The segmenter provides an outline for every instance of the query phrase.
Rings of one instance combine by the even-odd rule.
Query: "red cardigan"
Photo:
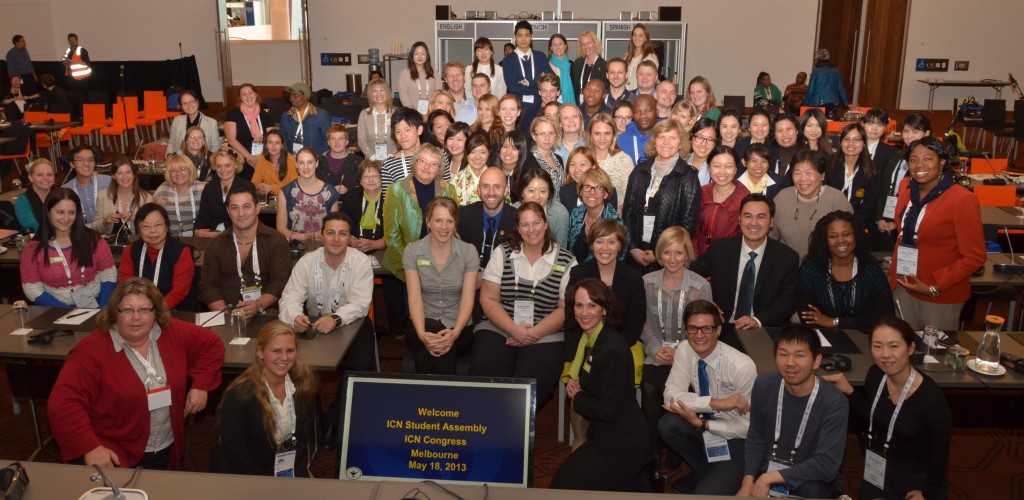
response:
[[[733,184],[736,188],[730,196],[721,203],[715,203],[713,194],[714,182],[709,183],[701,188],[702,194],[700,210],[698,216],[695,234],[692,238],[695,258],[701,255],[710,246],[710,240],[739,236],[741,234],[739,226],[739,215],[741,202],[751,192],[739,181],[734,179]]]
[[[979,202],[973,193],[960,185],[954,185],[944,193],[928,204],[917,233],[916,245],[919,250],[918,275],[925,283],[936,286],[942,293],[936,298],[912,292],[908,293],[921,301],[944,304],[964,303],[971,295],[969,276],[986,263],[986,254]],[[910,201],[909,177],[902,181],[899,187],[895,221],[898,233],[902,232],[902,217]],[[893,258],[889,271],[889,282],[892,289],[898,286],[895,269],[898,246],[893,250]]]
[[[150,430],[150,423],[146,391],[124,352],[115,352],[112,339],[107,331],[97,329],[76,345],[70,352],[49,399],[48,415],[51,428],[60,448],[62,460],[69,461],[79,457],[101,445],[113,451],[118,457],[122,467],[132,467],[138,463],[144,453]],[[210,330],[172,318],[167,327],[163,329],[157,344],[171,389],[171,423],[174,441],[170,455],[170,466],[175,469],[182,460],[184,449],[184,410],[187,382],[191,381],[191,387],[210,392],[220,386],[225,347],[219,336]]]
[[[190,248],[186,246],[180,255],[178,260],[175,264],[171,290],[165,297],[169,309],[175,309],[189,294],[195,274],[195,264]],[[119,266],[119,282],[137,276],[137,271],[134,267],[131,255],[132,248],[135,242],[129,244],[124,248]],[[146,250],[149,265],[155,264],[160,250],[149,247]]]

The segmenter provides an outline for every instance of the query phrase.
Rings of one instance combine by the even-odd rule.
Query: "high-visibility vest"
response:
[[[72,55],[70,47],[66,51],[65,58],[70,59],[70,64],[66,70],[66,77],[70,72],[70,76],[76,80],[81,80],[91,75],[91,68],[82,60],[81,53],[82,48],[79,46]]]

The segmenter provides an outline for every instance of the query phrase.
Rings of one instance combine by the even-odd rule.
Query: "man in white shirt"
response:
[[[79,196],[86,225],[90,227],[95,216],[96,203],[100,193],[106,190],[111,182],[111,176],[104,174],[96,174],[97,152],[91,145],[81,144],[72,149],[70,153],[71,165],[75,172],[75,177],[67,181],[62,187],[73,190]]]
[[[363,323],[342,361],[340,371],[370,371],[374,369],[374,348],[375,340],[372,323],[367,317],[373,293],[373,275],[370,257],[349,246],[351,222],[346,214],[333,211],[324,218],[321,233],[324,246],[305,255],[295,265],[279,301],[279,319],[290,325],[300,334],[309,330],[316,334],[328,334],[340,327],[359,320]],[[324,449],[334,449],[337,439],[337,426],[340,416],[340,398],[336,398],[328,413],[327,424],[321,444]]]
[[[693,473],[684,480],[683,492],[705,495],[729,495],[738,490],[744,474],[744,443],[748,429],[751,391],[757,372],[753,362],[748,356],[726,344],[717,342],[722,330],[722,321],[716,304],[705,300],[696,300],[686,305],[683,316],[687,335],[686,342],[677,348],[664,393],[666,414],[659,420],[658,431],[664,442],[688,464]]]
[[[469,124],[473,124],[476,120],[477,115],[475,98],[465,90],[465,67],[460,61],[450,61],[445,64],[443,78],[448,89],[451,93],[454,99],[453,105],[456,111],[455,120]]]

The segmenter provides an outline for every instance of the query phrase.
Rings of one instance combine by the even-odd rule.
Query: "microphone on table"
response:
[[[236,306],[232,304],[229,304],[220,311],[219,313],[215,314],[198,326],[204,327],[210,322],[217,317],[222,314],[226,314],[236,308]]]
[[[1003,228],[1007,236],[1007,241],[1010,252],[1010,263],[1006,264],[994,264],[993,267],[994,272],[1004,274],[1024,274],[1024,265],[1018,264],[1016,262],[1016,257],[1012,245],[1012,239],[1008,228],[1005,225]]]

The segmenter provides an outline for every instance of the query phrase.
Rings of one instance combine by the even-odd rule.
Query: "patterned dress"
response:
[[[335,187],[325,182],[319,192],[309,193],[302,190],[297,179],[282,187],[282,193],[286,204],[288,220],[288,229],[293,232],[304,233],[320,233],[324,217],[333,210],[340,197]]]

